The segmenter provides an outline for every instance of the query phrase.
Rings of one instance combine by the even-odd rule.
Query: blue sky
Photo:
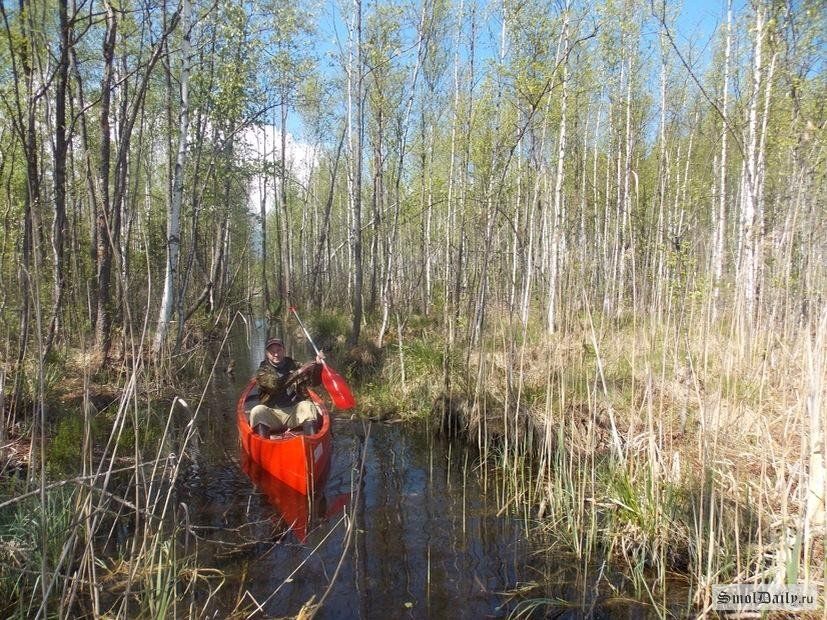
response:
[[[714,50],[716,32],[726,20],[726,0],[686,0],[681,3],[669,0],[666,11],[678,15],[672,29],[675,40],[685,58],[692,63],[701,76],[704,72]],[[332,57],[338,53],[337,38],[341,46],[347,46],[347,25],[344,20],[341,6],[351,6],[352,0],[323,0],[317,13],[318,38],[315,50],[322,72],[341,75],[342,69],[338,60]],[[478,0],[479,11],[486,11],[491,17],[488,24],[480,29],[477,56],[478,63],[496,53],[496,34],[500,1],[486,2]],[[290,132],[301,139],[302,130],[298,116],[293,114],[288,124]],[[735,18],[744,12],[747,0],[733,0],[733,10]],[[371,12],[374,2],[364,0],[363,11]],[[454,0],[455,6],[459,9],[459,0]],[[464,0],[466,9],[470,0]],[[649,36],[657,36],[653,31]],[[659,46],[655,40],[653,47]],[[412,55],[416,52],[412,50],[408,53]],[[662,0],[654,0],[659,4]],[[384,5],[387,0],[381,0]]]

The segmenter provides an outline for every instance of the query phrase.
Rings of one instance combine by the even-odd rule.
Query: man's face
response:
[[[271,364],[276,365],[281,362],[284,358],[285,350],[282,344],[271,344],[266,350],[266,355],[268,360]]]

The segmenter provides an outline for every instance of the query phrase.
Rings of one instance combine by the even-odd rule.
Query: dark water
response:
[[[284,494],[275,481],[250,470],[240,451],[234,417],[235,399],[258,363],[264,336],[261,326],[251,326],[227,343],[221,357],[235,360],[235,376],[217,372],[197,418],[198,434],[192,448],[193,462],[186,475],[180,500],[191,525],[186,548],[198,558],[198,565],[219,568],[221,575],[205,576],[203,585],[193,590],[192,605],[210,617],[245,616],[258,609],[255,617],[295,617],[309,600],[325,598],[316,618],[500,618],[519,613],[531,599],[558,600],[519,617],[649,617],[652,610],[640,604],[613,606],[589,582],[601,579],[596,568],[584,583],[579,563],[544,550],[526,537],[526,522],[501,510],[495,482],[466,450],[448,445],[424,430],[396,424],[379,424],[336,417],[333,426],[334,453],[331,474],[323,492],[311,506]],[[300,361],[309,356],[294,348],[294,355]],[[557,585],[548,586],[548,575],[555,574]]]

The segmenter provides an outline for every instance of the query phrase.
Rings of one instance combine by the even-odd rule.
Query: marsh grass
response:
[[[551,337],[545,343],[514,348],[518,355],[489,359],[483,377],[486,391],[515,394],[491,432],[490,416],[479,416],[480,423],[489,427],[479,435],[485,443],[512,429],[508,451],[489,451],[512,484],[510,495],[530,502],[548,543],[603,556],[626,567],[637,594],[656,601],[674,571],[691,576],[698,609],[707,609],[711,584],[736,581],[813,579],[824,584],[823,557],[823,525],[810,529],[812,536],[805,541],[809,437],[807,395],[824,394],[824,378],[805,371],[807,356],[824,359],[824,343],[803,331],[788,340],[767,332],[751,335],[765,347],[747,347],[727,330],[666,329],[660,325],[639,320],[617,324],[615,329],[575,330]],[[519,359],[545,359],[545,364],[522,366],[515,388],[503,380]],[[525,451],[539,454],[538,467],[527,470],[521,465]],[[606,326],[607,320],[595,316],[591,324]]]
[[[712,323],[632,317],[620,321],[584,311],[567,318],[564,329],[548,337],[534,322],[524,326],[502,314],[477,348],[442,347],[438,322],[414,316],[389,333],[382,349],[367,343],[348,349],[341,336],[347,325],[334,316],[310,319],[330,345],[330,356],[357,386],[362,413],[370,417],[397,417],[444,429],[439,417],[451,416],[451,429],[477,448],[481,464],[464,464],[465,477],[478,476],[498,501],[501,513],[520,518],[531,536],[553,554],[583,558],[580,569],[586,576],[594,563],[609,562],[612,574],[622,573],[631,593],[667,616],[667,593],[677,574],[690,583],[685,611],[708,612],[713,583],[760,580],[825,580],[824,530],[810,499],[812,444],[820,429],[812,425],[824,400],[825,330],[809,328],[780,333],[760,330],[745,337],[734,319]],[[170,398],[164,410],[157,409],[158,382],[174,377],[181,366],[144,366],[137,357],[114,388],[114,370],[101,379],[107,389],[95,395],[80,355],[76,375],[60,378],[71,386],[73,413],[50,425],[43,464],[48,480],[41,494],[34,473],[5,479],[0,500],[0,583],[7,616],[87,615],[122,617],[199,616],[224,584],[223,574],[197,563],[197,540],[187,526],[187,509],[174,500],[201,402]],[[539,583],[513,612],[523,618],[559,604]],[[188,353],[186,367],[214,372],[220,356],[210,362]],[[252,602],[240,595],[236,610],[241,616]],[[546,589],[560,577],[549,572]],[[445,393],[445,371],[453,391]]]
[[[435,404],[441,395],[441,385],[444,362],[444,355],[436,333],[437,323],[418,318],[411,320],[400,338],[399,332],[395,331],[388,334],[383,351],[372,345],[362,345],[346,353],[349,373],[359,385],[359,408],[364,416],[379,419],[397,419],[417,421],[425,419],[433,412]],[[461,357],[455,354],[449,361],[449,366],[458,374],[461,367]],[[369,341],[372,335],[369,329],[366,337]]]
[[[825,589],[824,522],[806,518],[812,492],[811,444],[825,429],[811,428],[825,395],[825,339],[817,325],[743,331],[737,315],[709,321],[700,300],[690,300],[680,311],[662,318],[626,313],[618,320],[587,310],[570,314],[559,332],[546,336],[536,323],[525,326],[511,320],[508,312],[489,318],[492,327],[477,349],[450,351],[453,393],[449,399],[443,391],[443,347],[434,345],[437,329],[424,322],[388,343],[381,371],[362,391],[368,414],[434,420],[450,407],[464,438],[478,447],[481,458],[499,472],[496,493],[503,510],[524,520],[529,530],[552,547],[607,560],[624,571],[636,596],[666,614],[665,595],[676,574],[689,579],[691,595],[684,603],[703,613],[709,610],[711,585],[724,582],[813,580]]]
[[[115,383],[120,370],[109,368],[96,378],[106,387],[96,393],[93,380],[81,362],[77,367],[82,375],[64,374],[62,389],[52,386],[49,401],[62,415],[45,416],[43,429],[36,425],[30,434],[38,444],[44,438],[43,460],[35,459],[26,465],[26,475],[3,478],[0,499],[0,594],[3,617],[127,617],[132,618],[201,617],[225,580],[219,570],[198,564],[198,540],[189,524],[188,506],[177,499],[176,489],[190,458],[189,451],[206,385],[191,405],[176,396],[159,408],[157,381],[164,368],[144,364],[143,354],[125,360],[119,382]],[[210,382],[220,355],[206,373]],[[38,446],[31,454],[41,454]]]
[[[73,526],[74,516],[71,509],[75,491],[65,488],[56,488],[47,493],[45,506],[37,497],[29,496],[7,510],[0,511],[0,563],[4,568],[0,573],[0,601],[6,601],[0,610],[4,617],[30,618],[37,610],[37,601],[27,596],[39,588],[42,575],[40,570],[44,557],[48,566],[56,566],[61,556],[63,534]],[[46,532],[46,546],[41,544],[41,530]],[[16,490],[7,487],[3,493],[13,494]]]

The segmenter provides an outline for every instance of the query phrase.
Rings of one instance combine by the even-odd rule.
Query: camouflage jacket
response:
[[[293,380],[293,375],[299,368],[295,360],[286,356],[278,365],[274,366],[265,359],[260,364],[255,377],[260,392],[259,403],[271,407],[287,407],[292,406],[307,398],[307,386],[312,385],[317,385],[321,378],[321,364],[314,364],[297,380]]]

